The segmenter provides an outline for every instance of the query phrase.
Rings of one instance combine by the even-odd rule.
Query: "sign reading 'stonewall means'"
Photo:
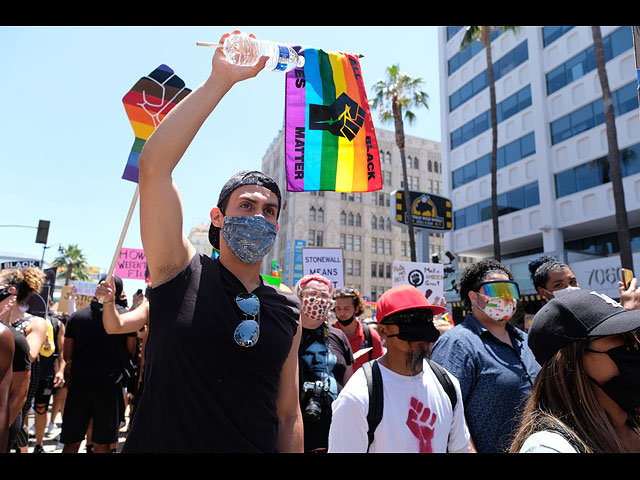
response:
[[[444,268],[442,264],[432,263],[409,262],[395,261],[392,264],[392,286],[407,284],[414,286],[420,290],[431,304],[439,304],[443,297]]]
[[[146,267],[147,265],[146,258],[143,249],[122,248],[115,269],[115,275],[123,279],[128,279],[145,280]]]
[[[344,287],[343,264],[343,251],[339,248],[302,248],[303,266],[303,275],[315,274],[319,274],[331,281],[334,289]]]

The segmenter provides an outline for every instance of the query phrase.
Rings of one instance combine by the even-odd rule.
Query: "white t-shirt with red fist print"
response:
[[[383,382],[384,410],[382,419],[375,432],[375,438],[369,450],[370,453],[440,453],[470,452],[469,432],[466,426],[459,383],[456,378],[449,374],[455,388],[458,399],[454,412],[448,396],[425,360],[422,373],[414,376],[406,376],[398,374],[379,364]],[[369,405],[369,394],[363,369],[358,369],[350,379],[332,405],[333,413],[329,437],[329,453],[363,453],[367,451],[368,441],[367,433],[368,429],[367,416]]]

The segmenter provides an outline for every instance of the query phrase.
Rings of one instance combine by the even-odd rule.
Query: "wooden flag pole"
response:
[[[108,283],[115,270],[118,258],[119,258],[123,243],[127,233],[130,222],[138,200],[139,194],[139,186],[140,185],[136,184],[136,188],[133,196],[129,210],[123,227],[113,259],[112,260],[110,268],[107,274],[106,279],[107,283]],[[103,303],[103,298],[99,298],[100,303]]]

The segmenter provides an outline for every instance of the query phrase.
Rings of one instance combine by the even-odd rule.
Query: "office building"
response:
[[[518,33],[493,31],[491,43],[498,118],[498,168],[497,185],[502,262],[511,268],[525,296],[535,294],[527,267],[528,261],[544,253],[570,263],[582,288],[593,288],[618,298],[619,253],[612,188],[609,176],[607,140],[601,87],[596,67],[591,26],[555,26],[551,27],[522,27]],[[479,42],[460,51],[464,27],[439,27],[440,76],[443,182],[445,195],[452,199],[455,229],[445,235],[445,249],[457,254],[477,258],[493,257],[493,243],[491,213],[490,167],[492,136],[485,50]],[[636,70],[631,27],[602,26],[602,32],[609,85],[613,98],[627,209],[634,251],[640,249],[640,133]],[[456,291],[450,291],[448,300],[456,301]]]

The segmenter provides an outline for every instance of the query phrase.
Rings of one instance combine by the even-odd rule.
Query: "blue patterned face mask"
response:
[[[234,256],[243,263],[248,264],[254,264],[260,261],[271,249],[275,241],[277,229],[276,225],[269,222],[262,216],[258,215],[254,216],[225,216],[221,230],[221,234],[227,246]]]

